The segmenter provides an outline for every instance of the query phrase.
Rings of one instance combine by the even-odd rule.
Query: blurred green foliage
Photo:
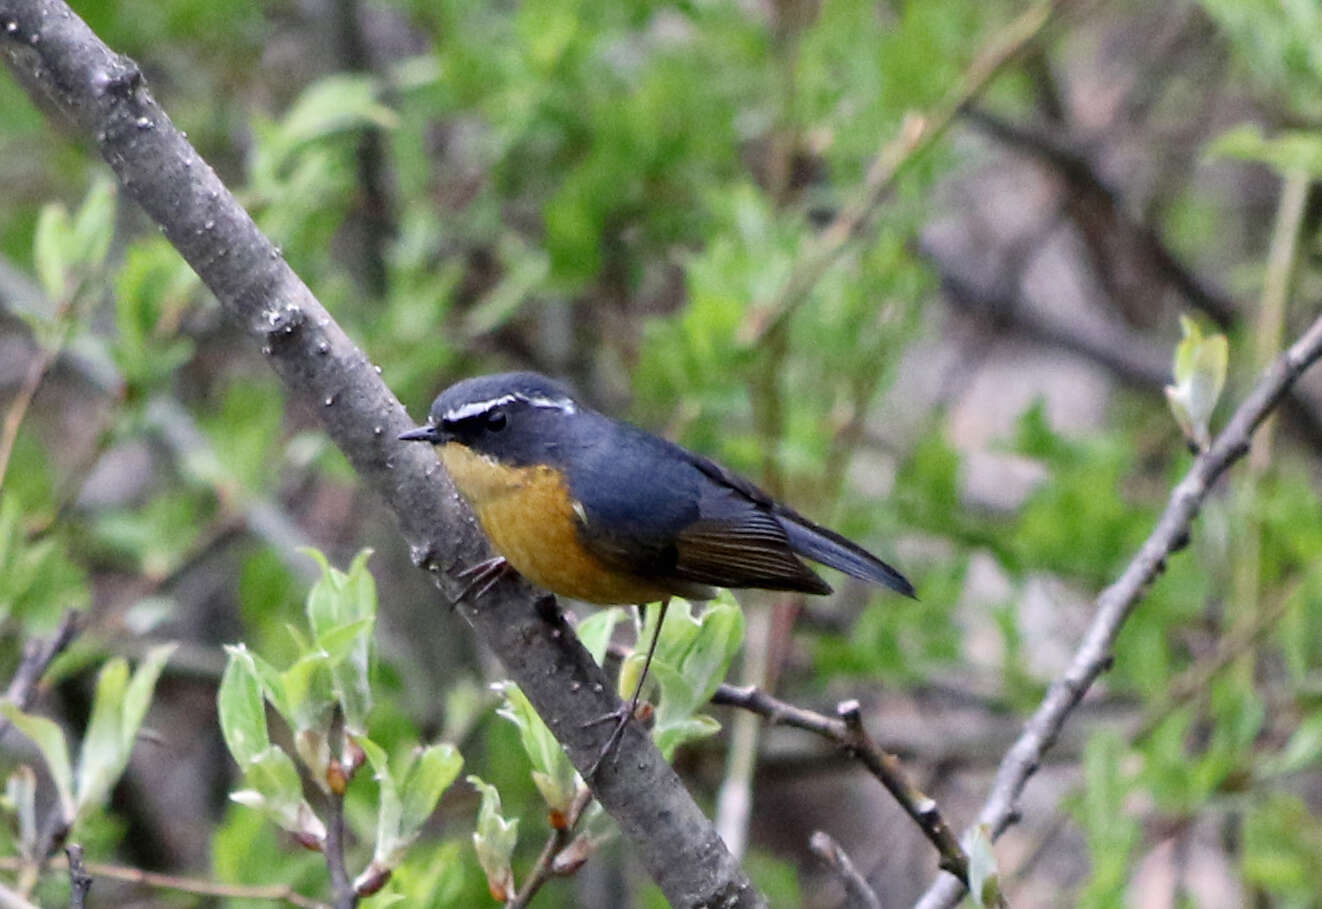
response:
[[[851,588],[800,629],[782,688],[792,700],[965,681],[997,711],[1028,711],[1048,684],[1019,605],[1034,581],[1049,575],[1085,600],[1111,581],[1146,535],[1187,459],[1161,400],[1127,401],[1112,429],[1080,437],[1057,432],[1042,405],[1027,410],[1005,450],[1039,464],[1045,478],[1011,514],[982,514],[962,501],[965,469],[940,412],[897,428],[888,398],[905,351],[933,333],[935,282],[913,251],[943,177],[976,151],[951,142],[907,169],[877,221],[771,330],[789,276],[907,112],[934,104],[967,66],[982,37],[1020,8],[1011,2],[629,3],[583,0],[392,2],[370,8],[384,28],[407,36],[373,74],[339,71],[325,27],[295,4],[132,2],[79,6],[105,40],[143,62],[154,91],[414,413],[458,375],[519,364],[568,375],[621,412],[752,475],[807,512],[890,556],[899,546],[920,593],[914,605]],[[18,722],[37,741],[92,856],[113,858],[126,833],[110,800],[162,657],[132,675],[115,650],[129,633],[191,633],[214,657],[221,637],[179,603],[179,581],[218,553],[236,649],[222,679],[220,721],[258,811],[228,804],[210,826],[210,872],[221,880],[325,892],[325,863],[278,832],[317,836],[307,782],[326,780],[336,710],[364,747],[376,784],[360,772],[346,795],[357,865],[390,866],[391,882],[368,905],[481,906],[493,882],[523,875],[542,846],[544,817],[563,811],[581,783],[517,689],[486,692],[473,654],[448,660],[411,645],[461,637],[456,621],[382,565],[382,585],[416,624],[378,628],[375,587],[361,559],[343,574],[324,564],[310,600],[288,541],[270,533],[229,548],[255,502],[287,510],[342,556],[383,531],[353,488],[352,475],[307,414],[286,412],[278,383],[228,326],[176,252],[119,199],[102,167],[51,129],[14,81],[0,77],[0,256],[36,290],[4,299],[38,349],[70,367],[77,393],[27,414],[0,484],[0,604],[7,669],[27,636],[49,632],[65,609],[97,605],[96,639],[64,671],[93,691],[89,723],[68,731],[35,714]],[[1091,871],[1066,898],[1091,907],[1121,905],[1155,813],[1174,826],[1208,816],[1237,819],[1240,881],[1274,905],[1314,905],[1322,829],[1316,805],[1295,791],[1322,759],[1322,512],[1310,465],[1286,451],[1245,495],[1258,532],[1256,598],[1281,617],[1195,692],[1173,696],[1234,624],[1227,601],[1239,552],[1231,507],[1211,501],[1188,552],[1175,555],[1119,638],[1105,693],[1149,724],[1136,739],[1108,729],[1087,739],[1070,815],[1085,839]],[[1201,0],[1259,103],[1279,107],[1289,131],[1236,126],[1205,149],[1220,165],[1319,172],[1320,15],[1312,2]],[[702,708],[734,659],[744,629],[738,608],[725,600],[700,617],[673,606],[654,668],[659,740],[667,752],[711,754],[718,725]],[[364,280],[362,140],[370,132],[383,144],[390,219],[379,295]],[[965,676],[967,611],[960,606],[975,558],[989,558],[1006,580],[1008,597],[986,609],[999,654]],[[801,867],[756,849],[746,864],[775,906],[802,903]],[[17,832],[4,831],[4,855],[20,855],[37,783],[20,768],[5,789]],[[1215,209],[1195,192],[1168,215],[1177,249],[1205,237]],[[151,466],[121,470],[118,490],[83,496],[100,455],[140,446]],[[483,787],[441,795],[458,755],[414,742],[454,741]],[[579,625],[600,658],[622,615],[606,610]],[[1020,75],[996,83],[997,102],[1028,108],[1032,81]],[[1231,399],[1241,393],[1248,339],[1230,334]],[[550,884],[543,901],[572,905],[570,884]],[[609,825],[591,813],[586,830],[604,838]]]

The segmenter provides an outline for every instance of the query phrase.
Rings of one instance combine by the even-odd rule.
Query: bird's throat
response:
[[[460,492],[474,508],[479,510],[484,506],[518,492],[527,486],[534,469],[512,467],[502,464],[491,456],[477,452],[462,444],[451,442],[437,447],[441,461]]]

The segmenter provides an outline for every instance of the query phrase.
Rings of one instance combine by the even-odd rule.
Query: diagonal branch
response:
[[[29,709],[36,694],[39,681],[51,664],[68,646],[77,634],[80,614],[78,610],[70,608],[64,613],[58,626],[49,640],[31,639],[25,644],[23,657],[5,692],[4,698],[24,711]],[[9,719],[0,718],[0,737],[10,727]]]
[[[914,784],[897,758],[880,747],[863,726],[860,706],[858,700],[846,700],[837,705],[837,717],[832,717],[785,702],[753,686],[743,687],[722,684],[713,695],[711,703],[741,708],[761,716],[774,725],[786,725],[816,733],[852,753],[891,794],[937,850],[940,857],[940,867],[967,885],[970,859],[933,800]]]
[[[881,909],[882,904],[864,876],[857,868],[842,847],[823,831],[815,831],[810,838],[810,849],[840,880],[846,894],[844,909]]]
[[[1212,486],[1225,471],[1248,452],[1253,434],[1287,393],[1298,377],[1322,356],[1322,318],[1317,319],[1304,334],[1267,369],[1206,452],[1199,456],[1173,491],[1158,524],[1117,580],[1097,597],[1093,620],[1063,676],[1054,682],[1024,730],[1001,761],[996,780],[976,822],[996,838],[1015,820],[1017,799],[1066,722],[1098,676],[1110,666],[1113,643],[1150,584],[1164,571],[1167,557],[1188,545],[1191,526]],[[923,909],[954,906],[964,893],[964,884],[951,875],[936,880],[918,904]]]
[[[127,195],[139,203],[212,291],[231,320],[246,329],[284,383],[289,396],[317,415],[364,482],[395,512],[416,564],[438,576],[438,584],[452,596],[460,589],[450,572],[483,556],[485,542],[432,453],[395,441],[396,434],[414,425],[368,359],[334,321],[150,95],[137,64],[107,48],[62,0],[0,0],[0,50],[21,84],[46,108],[61,111],[114,169]],[[641,729],[631,724],[618,746],[620,759],[596,776],[596,794],[673,906],[755,906],[765,904],[674,772]],[[520,685],[581,772],[590,768],[610,731],[590,721],[622,706],[601,670],[563,622],[547,621],[533,606],[533,591],[524,584],[506,581],[460,611]],[[438,621],[447,614],[437,603]]]

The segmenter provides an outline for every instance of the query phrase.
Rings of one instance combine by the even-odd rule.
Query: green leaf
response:
[[[510,859],[517,842],[518,818],[508,820],[502,816],[500,795],[496,788],[474,775],[469,775],[466,780],[480,792],[481,800],[473,841],[480,865],[486,876],[490,893],[494,899],[504,902],[514,895],[515,885]]]
[[[29,858],[34,857],[37,847],[39,832],[36,809],[36,797],[37,781],[35,773],[30,766],[23,764],[16,768],[7,779],[4,794],[4,807],[15,816],[19,848],[22,855]]]
[[[346,74],[336,74],[322,78],[307,87],[285,114],[281,123],[282,138],[291,145],[310,141],[350,129],[369,127],[389,129],[397,125],[398,117],[392,110],[378,102],[379,80],[369,76]]]
[[[157,680],[176,645],[169,643],[152,648],[130,679],[127,662],[121,658],[109,659],[99,674],[88,729],[81,748],[77,781],[77,810],[81,813],[102,803],[126,767],[139,729],[149,707]]]
[[[374,616],[351,621],[318,635],[316,644],[325,651],[330,664],[334,665],[352,656],[355,649],[363,638],[370,641],[375,621]]]
[[[68,273],[70,266],[67,256],[68,239],[72,229],[71,220],[67,210],[61,203],[48,203],[40,210],[34,235],[33,257],[38,278],[47,297],[55,305],[65,302],[69,281]]]
[[[378,817],[373,862],[388,868],[397,864],[402,858],[404,847],[400,845],[400,833],[402,824],[403,806],[399,787],[390,769],[388,757],[383,748],[363,735],[354,739],[364,751],[378,785]]]
[[[683,674],[692,681],[696,695],[695,708],[708,702],[727,674],[730,664],[743,641],[744,621],[742,610],[727,590],[707,604],[700,621],[698,632],[683,657],[681,665]]]
[[[521,743],[532,764],[532,777],[536,786],[552,811],[564,814],[568,812],[577,790],[576,772],[564,750],[518,686],[506,680],[495,687],[506,698],[498,713],[513,723],[519,731]]]
[[[289,668],[280,674],[280,689],[282,697],[281,713],[288,725],[297,732],[326,725],[332,704],[328,670],[331,660],[325,651],[318,650],[302,654]]]
[[[425,747],[414,759],[402,791],[403,808],[401,832],[411,837],[415,836],[431,815],[445,790],[454,782],[463,766],[463,757],[454,746],[447,743],[435,743]]]
[[[71,226],[70,235],[70,261],[86,274],[102,266],[109,250],[114,231],[116,211],[116,183],[103,174],[93,181]]]
[[[365,565],[372,552],[369,548],[359,551],[346,574],[332,567],[320,553],[306,548],[304,552],[316,560],[322,569],[322,576],[308,594],[307,614],[315,638],[323,648],[343,652],[343,656],[330,667],[332,686],[343,711],[347,731],[355,735],[364,735],[372,701],[370,680],[371,646],[370,624],[376,616],[377,598],[374,579]],[[321,641],[323,634],[331,636],[330,647]],[[356,626],[352,632],[346,626]]]
[[[1314,713],[1299,724],[1282,750],[1277,754],[1261,763],[1259,773],[1264,776],[1277,776],[1299,772],[1315,764],[1322,756],[1322,713]]]
[[[324,791],[327,787],[326,774],[330,760],[329,737],[329,722],[332,703],[328,669],[329,658],[325,651],[318,649],[303,653],[286,671],[280,671],[258,655],[244,649],[232,649],[231,660],[238,658],[251,673],[258,685],[260,693],[282,717],[293,733],[296,753],[308,768],[312,778]],[[265,735],[264,718],[261,732]]]
[[[143,390],[160,384],[192,355],[193,345],[190,339],[179,335],[178,326],[200,285],[200,280],[170,243],[160,236],[136,240],[129,247],[115,277],[115,330],[111,348],[112,357],[130,385]]]
[[[624,615],[623,610],[614,607],[597,611],[579,623],[575,630],[580,641],[598,664],[602,663],[615,628]]]
[[[226,648],[228,660],[218,691],[218,713],[223,736],[233,759],[245,769],[270,747],[261,684],[250,652],[242,645]]]
[[[324,825],[303,797],[300,778],[293,762],[285,752],[277,746],[271,746],[256,755],[245,765],[244,782],[249,788],[232,793],[230,799],[261,811],[279,826],[307,842],[321,842],[325,836]]]
[[[79,811],[95,803],[108,794],[114,780],[113,771],[121,750],[121,709],[129,679],[129,668],[126,659],[116,657],[106,662],[99,672],[88,726],[81,749],[76,788]]]
[[[129,684],[123,701],[121,728],[121,742],[126,756],[131,749],[150,704],[159,676],[178,645],[173,642],[154,646],[149,650],[145,659],[140,663]]]
[[[1187,316],[1180,316],[1184,337],[1176,349],[1174,364],[1175,384],[1166,386],[1165,391],[1172,413],[1187,438],[1203,451],[1210,445],[1209,421],[1224,386],[1228,360],[1228,343],[1225,335],[1217,334],[1204,337],[1196,322]]]
[[[973,830],[968,844],[969,864],[969,893],[979,907],[996,906],[999,901],[999,882],[997,864],[991,840],[986,825],[978,825]]]
[[[68,556],[66,541],[54,535],[29,543],[23,525],[20,506],[16,496],[7,492],[0,506],[0,559],[0,618],[16,617],[31,631],[54,626],[59,615],[69,608],[82,608],[89,598],[84,569]]]
[[[25,713],[9,700],[0,700],[0,714],[9,719],[18,730],[34,742],[42,755],[56,789],[63,819],[68,823],[72,823],[76,815],[76,805],[73,795],[73,776],[69,754],[64,735],[58,724],[47,718]]]
[[[712,717],[696,714],[709,700],[724,678],[743,638],[744,622],[741,608],[728,592],[724,592],[708,604],[701,616],[694,616],[691,604],[684,600],[673,600],[665,619],[651,669],[660,691],[652,735],[659,749],[669,760],[677,747],[685,742],[714,734],[721,727]],[[646,644],[656,626],[659,610],[650,611],[638,635],[639,645],[622,666],[620,686],[631,694],[644,660]]]
[[[385,750],[363,736],[355,740],[363,749],[372,768],[380,789],[377,830],[373,861],[377,869],[393,869],[402,862],[407,848],[415,840],[443,793],[455,781],[464,759],[450,744],[434,744],[409,755],[398,777],[391,774]]]
[[[1322,177],[1322,131],[1284,131],[1271,138],[1266,138],[1257,124],[1244,124],[1227,131],[1212,141],[1207,150],[1207,156],[1212,159],[1225,158],[1253,161],[1265,164],[1282,176],[1302,171],[1314,178]]]

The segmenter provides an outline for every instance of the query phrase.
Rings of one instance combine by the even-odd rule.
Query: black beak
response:
[[[441,442],[443,438],[442,434],[437,426],[428,424],[402,433],[397,437],[399,440],[412,441],[426,441],[435,444]]]

